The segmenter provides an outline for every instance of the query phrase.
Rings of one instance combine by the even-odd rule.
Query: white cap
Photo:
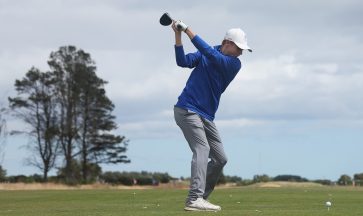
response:
[[[226,40],[228,40],[234,42],[240,49],[245,50],[249,50],[251,53],[252,51],[252,50],[247,44],[247,38],[245,33],[242,29],[238,28],[233,28],[228,30],[224,38]]]

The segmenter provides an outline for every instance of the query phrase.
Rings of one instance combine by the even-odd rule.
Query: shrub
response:
[[[273,181],[284,181],[299,182],[307,182],[309,181],[305,178],[299,177],[301,176],[293,175],[279,175],[274,178],[273,177]]]

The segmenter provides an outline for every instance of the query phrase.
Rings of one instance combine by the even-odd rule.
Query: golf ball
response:
[[[326,207],[331,207],[332,205],[333,204],[329,201],[328,201],[325,203]]]

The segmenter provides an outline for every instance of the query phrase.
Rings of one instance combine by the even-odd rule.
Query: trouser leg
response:
[[[206,178],[207,172],[208,160],[210,149],[204,128],[202,118],[198,115],[196,113],[175,107],[174,110],[174,114],[177,125],[181,128],[185,138],[187,141],[193,154],[191,165],[191,173],[190,188],[187,200],[188,201],[196,200],[198,198],[202,198],[205,192],[206,184]]]
[[[206,200],[214,189],[215,185],[216,185],[224,167],[227,162],[227,158],[225,153],[224,150],[219,133],[214,122],[209,121],[205,119],[203,119],[204,127],[208,143],[210,147],[210,155],[209,153],[210,160],[207,167],[206,188],[203,197]]]

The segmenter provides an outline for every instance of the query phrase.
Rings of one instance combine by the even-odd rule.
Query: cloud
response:
[[[250,119],[241,118],[239,119],[230,119],[216,120],[216,125],[221,128],[235,128],[233,129],[240,128],[254,126],[263,125],[268,123],[268,122],[264,120],[260,120]]]
[[[17,52],[11,51],[5,49],[5,50],[0,51],[0,72],[2,75],[0,82],[0,88],[4,96],[2,94],[0,100],[5,100],[9,95],[14,96],[15,92],[14,84],[16,79],[21,79],[32,66],[36,67],[43,71],[50,69],[47,65],[46,60],[50,54],[50,50],[34,48],[29,50],[28,49],[21,52]]]
[[[269,7],[262,7],[260,2],[243,2],[227,1],[223,3],[212,1],[211,6],[206,12],[203,1],[184,2],[181,10],[179,3],[171,3],[167,1],[149,3],[144,1],[51,1],[2,1],[1,20],[9,19],[13,22],[0,22],[5,30],[0,38],[5,45],[0,56],[1,70],[11,72],[13,76],[2,80],[2,87],[22,76],[32,65],[46,69],[46,63],[49,53],[63,45],[72,44],[90,53],[96,62],[99,76],[109,82],[105,89],[116,105],[119,119],[130,121],[138,121],[143,118],[149,121],[157,112],[171,108],[182,89],[191,70],[176,68],[173,47],[173,34],[169,29],[158,25],[158,19],[162,12],[169,11],[173,16],[183,18],[205,39],[212,44],[219,43],[227,28],[238,26],[245,28],[251,44],[256,52],[246,54],[241,57],[244,67],[223,96],[221,105],[217,116],[223,119],[234,118],[238,119],[289,118],[331,118],[335,116],[360,116],[361,97],[354,93],[362,90],[357,80],[361,79],[362,67],[359,59],[363,46],[358,36],[363,32],[352,22],[342,22],[353,18],[341,18],[341,15],[351,12],[353,17],[361,16],[355,8],[361,4],[357,1],[333,2],[322,1],[301,3],[280,1],[272,3],[266,3]],[[184,38],[186,51],[195,51],[194,47]],[[199,14],[207,13],[214,15],[207,18]],[[349,48],[350,54],[343,51]],[[246,8],[242,14],[240,8]]]
[[[344,73],[338,64],[334,62],[302,64],[294,55],[283,55],[276,58],[248,62],[248,65],[238,75],[227,91],[223,99],[224,106],[222,105],[223,112],[230,116],[242,116],[258,118],[285,118],[289,119],[310,118],[363,118],[363,114],[358,107],[363,106],[363,96],[354,93],[363,91],[363,87],[357,83],[363,78],[363,71],[352,73]]]

